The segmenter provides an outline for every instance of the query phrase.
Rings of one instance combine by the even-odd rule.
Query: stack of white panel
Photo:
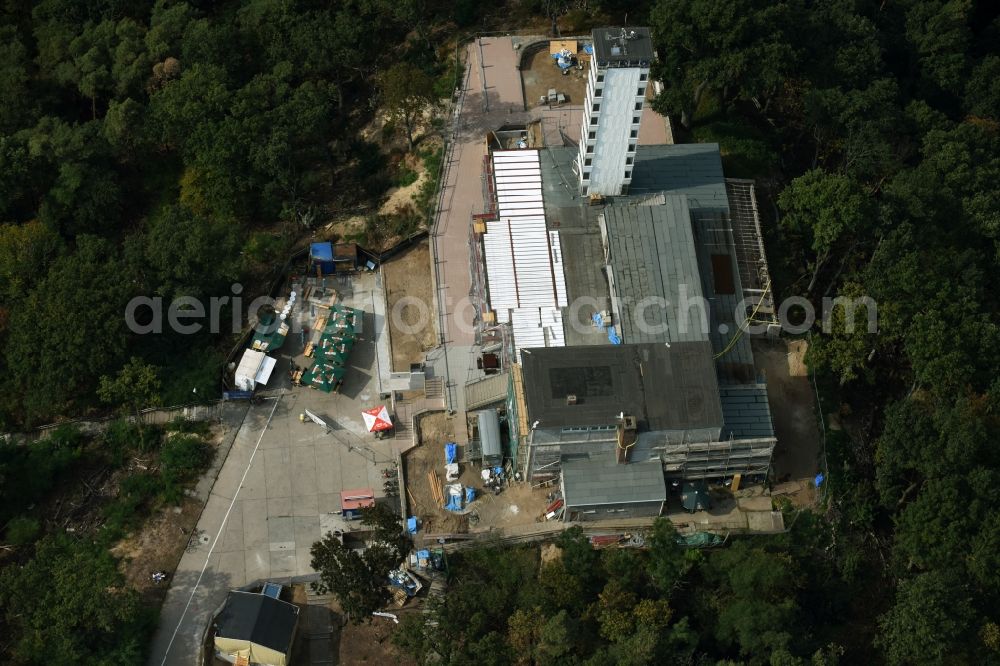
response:
[[[520,308],[512,311],[511,323],[517,355],[520,359],[520,349],[538,347],[558,347],[565,346],[565,339],[562,314],[558,308]]]
[[[514,150],[510,151],[496,151],[491,155],[498,203],[498,219],[487,223],[487,232],[483,238],[490,306],[500,323],[512,323],[515,347],[546,346],[564,346],[565,340],[560,309],[568,304],[558,231],[546,231],[539,156],[536,150]]]

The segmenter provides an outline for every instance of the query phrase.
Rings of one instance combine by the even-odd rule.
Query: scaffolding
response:
[[[726,179],[726,189],[729,205],[732,230],[739,275],[745,297],[752,303],[747,314],[753,314],[753,320],[749,323],[766,325],[769,333],[775,332],[770,328],[778,326],[777,311],[771,287],[771,279],[764,246],[755,191],[754,181],[741,179]]]
[[[675,475],[684,479],[706,479],[731,477],[736,474],[747,476],[756,475],[767,476],[776,440],[773,436],[768,438],[734,439],[706,442],[686,442],[656,447],[664,464],[664,471],[669,475]]]

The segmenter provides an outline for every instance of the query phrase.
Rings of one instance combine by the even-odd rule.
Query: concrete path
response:
[[[486,133],[506,123],[524,123],[531,117],[524,110],[520,76],[516,68],[517,56],[509,37],[495,37],[474,42],[467,47],[466,60],[469,66],[453,119],[453,130],[432,238],[431,261],[434,269],[441,345],[427,357],[435,376],[447,378],[446,403],[454,411],[464,411],[464,382],[481,375],[475,367],[474,326],[476,307],[470,298],[471,291],[470,236],[472,215],[486,210],[483,198],[483,160],[486,154]]]
[[[668,118],[657,113],[651,106],[651,101],[655,96],[655,89],[659,84],[648,85],[644,109],[641,118],[637,142],[641,145],[650,145],[673,144],[672,129]]]

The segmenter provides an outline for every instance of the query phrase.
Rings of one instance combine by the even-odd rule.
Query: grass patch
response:
[[[153,506],[162,489],[162,482],[158,475],[151,473],[139,473],[124,477],[119,484],[119,496],[102,508],[102,515],[105,520],[101,535],[104,542],[109,544],[121,538],[130,530],[138,526],[143,518]]]
[[[416,182],[420,175],[415,171],[401,164],[397,169],[395,183],[396,187],[406,187]]]
[[[164,502],[177,505],[183,500],[185,486],[210,464],[214,456],[214,451],[200,436],[185,434],[176,434],[167,438],[161,450],[159,480],[159,496]]]
[[[265,231],[253,231],[244,248],[244,255],[252,262],[258,264],[269,264],[280,263],[287,253],[290,241],[281,234]]]
[[[4,440],[0,446],[0,525],[27,511],[29,507],[41,501],[53,491],[57,484],[63,483],[81,457],[85,438],[75,427],[63,426],[52,431],[45,439],[22,446]]]
[[[121,468],[125,463],[128,457],[136,453],[145,454],[152,452],[159,446],[161,434],[159,428],[152,426],[139,427],[125,419],[120,419],[111,423],[99,438],[100,450],[114,468]]]
[[[211,434],[211,425],[206,421],[191,421],[178,416],[173,419],[166,427],[167,432],[174,433],[181,433],[197,435],[206,438]]]
[[[414,200],[415,209],[422,215],[427,226],[431,225],[435,211],[436,197],[439,185],[440,173],[444,155],[444,146],[422,149],[417,153],[422,160],[428,176],[421,186]]]
[[[33,518],[26,516],[18,516],[10,521],[7,525],[5,533],[5,541],[11,545],[17,547],[27,545],[34,542],[40,532],[41,528],[39,521]]]
[[[461,80],[464,75],[465,69],[457,55],[454,59],[450,59],[450,66],[443,67],[443,72],[436,77],[434,85],[434,92],[437,98],[442,99],[450,99],[453,95]]]

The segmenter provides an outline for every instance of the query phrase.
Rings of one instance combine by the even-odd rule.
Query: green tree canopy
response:
[[[410,149],[414,147],[414,129],[423,112],[434,102],[433,82],[427,74],[418,68],[403,61],[390,67],[378,77],[382,101],[392,117],[403,123]]]
[[[362,523],[375,529],[367,548],[361,553],[345,547],[341,539],[330,533],[326,534],[321,541],[314,543],[311,549],[311,567],[320,574],[320,580],[312,585],[321,593],[331,592],[336,596],[344,612],[352,622],[359,623],[366,620],[388,600],[388,575],[399,563],[408,550],[409,541],[403,532],[396,517],[383,505],[378,504],[362,511]]]

